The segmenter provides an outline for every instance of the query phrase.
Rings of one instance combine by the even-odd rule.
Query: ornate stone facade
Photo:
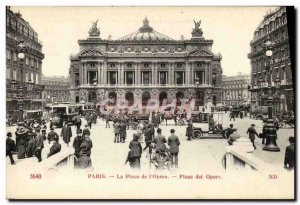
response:
[[[221,103],[222,68],[220,63],[222,58],[220,54],[215,55],[211,50],[213,41],[204,39],[202,30],[200,27],[200,22],[196,22],[192,34],[192,38],[188,40],[175,40],[154,30],[149,24],[148,18],[144,18],[143,26],[135,32],[117,40],[105,40],[90,34],[87,39],[78,41],[80,48],[79,53],[70,57],[70,69],[71,101],[77,102],[86,101],[102,100],[106,98],[124,98],[128,100],[140,99],[144,101],[149,98],[158,99],[162,100],[167,99],[171,101],[176,98],[196,98],[200,105],[204,105],[210,98],[213,104]],[[93,27],[94,31],[98,31],[95,25],[94,22]],[[198,86],[194,85],[197,81]]]

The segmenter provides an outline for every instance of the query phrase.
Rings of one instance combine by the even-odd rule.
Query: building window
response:
[[[168,72],[166,71],[159,71],[158,75],[159,79],[158,80],[160,85],[166,85],[168,81]]]
[[[195,71],[194,74],[194,80],[195,84],[197,82],[199,82],[200,85],[205,84],[205,71]]]
[[[142,84],[145,85],[153,84],[152,83],[151,84],[152,80],[151,72],[149,71],[143,71],[142,73],[142,77],[141,81],[142,79]]]
[[[10,79],[10,71],[9,67],[7,67],[6,74],[6,79]]]
[[[28,65],[29,61],[28,57],[26,57],[25,60],[26,65]]]
[[[185,72],[183,71],[176,71],[175,74],[175,81],[176,85],[181,85],[185,84]]]
[[[17,61],[17,57],[16,53],[13,53],[13,61]]]
[[[117,71],[108,71],[108,82],[107,83],[111,85],[116,85],[117,83]]]
[[[212,84],[215,85],[216,85],[217,81],[216,77],[216,73],[213,73],[212,76]]]
[[[97,84],[98,82],[98,72],[96,71],[88,71],[87,74],[87,78],[88,84],[94,84],[94,81],[95,79]]]
[[[284,66],[282,69],[282,79],[285,80],[286,80],[286,70]]]
[[[134,78],[135,74],[134,76],[134,71],[125,71],[124,74],[125,72],[125,76],[124,81],[125,85],[133,85],[134,83]]]

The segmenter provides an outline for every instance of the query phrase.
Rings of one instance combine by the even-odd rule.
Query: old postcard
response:
[[[205,200],[240,199],[295,200],[295,93],[294,20],[294,8],[282,6],[262,7],[193,7],[189,6],[165,7],[118,7],[6,6],[6,198],[12,199],[182,199]]]

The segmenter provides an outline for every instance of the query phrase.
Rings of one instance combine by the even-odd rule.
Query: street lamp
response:
[[[197,77],[195,78],[195,82],[196,96],[196,100],[195,104],[197,104],[194,106],[197,106],[196,109],[199,110],[199,103],[198,96],[199,98],[198,94],[200,83],[199,82],[199,78]]]
[[[96,103],[97,99],[96,90],[97,82],[97,78],[94,78],[93,82],[94,92],[94,110],[96,110]]]
[[[270,68],[271,58],[273,54],[273,44],[270,40],[269,36],[268,36],[265,43],[264,48],[266,59],[266,70],[268,75],[269,73],[268,80],[268,96],[267,100],[268,106],[268,119],[265,121],[267,122],[266,129],[266,144],[263,148],[263,150],[268,151],[276,151],[276,152],[280,151],[280,149],[277,145],[276,140],[277,135],[276,131],[276,127],[275,127],[272,115],[272,111],[274,100],[272,93],[271,78],[271,70]]]

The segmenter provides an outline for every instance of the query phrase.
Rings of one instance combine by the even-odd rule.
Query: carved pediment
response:
[[[103,55],[100,51],[94,50],[87,50],[89,51],[84,51],[83,54],[82,52],[80,56],[85,57],[96,57],[103,56]]]
[[[196,50],[192,51],[189,55],[191,57],[213,57],[213,54],[211,52],[204,50]]]

